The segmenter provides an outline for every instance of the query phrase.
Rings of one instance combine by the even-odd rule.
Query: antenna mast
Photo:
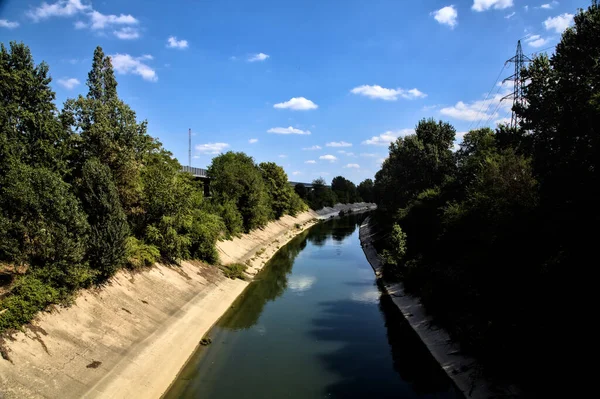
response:
[[[192,148],[191,141],[191,135],[192,137],[191,131],[191,127],[188,132],[189,139],[189,143],[188,160],[188,165],[191,172],[191,167],[192,151],[191,146]]]

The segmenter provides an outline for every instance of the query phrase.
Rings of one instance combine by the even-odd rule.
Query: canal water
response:
[[[165,397],[170,398],[385,398],[460,398],[448,379],[391,302],[390,298],[382,294],[375,282],[374,274],[362,251],[358,236],[358,228],[365,216],[359,214],[331,220],[312,227],[283,246],[209,334],[213,344],[201,348],[194,354]]]

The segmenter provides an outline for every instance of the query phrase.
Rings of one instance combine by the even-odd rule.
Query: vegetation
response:
[[[427,308],[461,345],[464,351],[477,355],[488,367],[510,373],[527,387],[537,389],[546,385],[536,376],[543,376],[544,381],[561,379],[556,364],[571,364],[567,353],[558,353],[551,349],[568,336],[569,322],[556,319],[566,313],[565,300],[579,302],[580,280],[588,275],[584,268],[594,256],[598,218],[595,207],[599,200],[597,156],[599,145],[600,98],[597,89],[600,85],[600,7],[596,1],[587,9],[575,16],[575,25],[565,31],[554,56],[538,55],[523,72],[526,105],[515,110],[522,121],[516,130],[502,125],[494,131],[486,128],[468,132],[456,154],[451,151],[455,131],[448,123],[420,120],[413,135],[399,139],[390,145],[389,156],[376,176],[373,191],[379,207],[378,222],[385,238],[376,244],[381,251],[387,278],[402,278],[408,291],[419,296]]]
[[[175,264],[186,259],[197,259],[212,263],[218,263],[216,240],[264,226],[268,221],[288,214],[293,215],[307,209],[307,205],[289,184],[284,169],[273,163],[256,164],[247,154],[229,152],[216,157],[209,168],[213,197],[204,199],[202,186],[189,174],[181,173],[181,166],[158,141],[147,134],[147,121],[137,121],[135,112],[119,98],[116,81],[110,58],[99,47],[95,49],[87,82],[88,94],[67,100],[60,112],[55,105],[48,65],[35,63],[28,47],[21,43],[12,42],[8,48],[2,44],[0,48],[0,263],[17,266],[25,272],[4,280],[0,300],[0,331],[19,327],[50,304],[68,302],[77,289],[104,282],[122,267],[139,268],[149,266],[160,260]],[[243,275],[244,265],[230,265],[225,270],[228,276],[235,278]]]
[[[247,267],[246,265],[238,263],[233,263],[235,264],[231,264],[223,266],[223,272],[225,276],[231,279],[243,279],[244,277],[244,273]]]

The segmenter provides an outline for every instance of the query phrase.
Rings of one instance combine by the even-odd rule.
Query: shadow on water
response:
[[[340,398],[363,398],[367,397],[388,398],[411,398],[416,397],[439,398],[462,398],[403,317],[388,295],[381,295],[379,302],[379,309],[385,321],[387,340],[394,365],[386,372],[382,372],[381,365],[390,360],[382,358],[382,351],[377,349],[385,337],[373,336],[372,323],[381,322],[373,318],[372,303],[365,303],[349,300],[321,302],[322,310],[321,316],[313,321],[314,327],[312,334],[318,340],[340,343],[339,349],[319,356],[327,370],[338,375],[339,380],[326,388],[327,397]],[[395,378],[394,373],[400,374],[401,379]],[[356,320],[369,321],[356,324]]]

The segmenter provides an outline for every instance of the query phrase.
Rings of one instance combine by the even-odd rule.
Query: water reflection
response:
[[[306,246],[306,238],[310,230],[307,230],[296,237],[285,246],[280,249],[264,268],[269,271],[259,273],[256,279],[234,303],[232,307],[238,310],[234,312],[227,312],[217,324],[220,327],[234,330],[247,329],[256,324],[261,314],[266,303],[274,300],[283,294],[288,286],[288,275],[291,271],[295,259],[298,255]]]
[[[415,398],[419,397],[448,398],[456,397],[447,379],[389,298],[381,293],[375,282],[373,272],[366,261],[358,240],[357,228],[366,216],[358,214],[320,224],[301,234],[280,250],[209,334],[213,339],[212,345],[197,351],[165,397],[170,398],[212,397],[217,398],[291,398]]]

